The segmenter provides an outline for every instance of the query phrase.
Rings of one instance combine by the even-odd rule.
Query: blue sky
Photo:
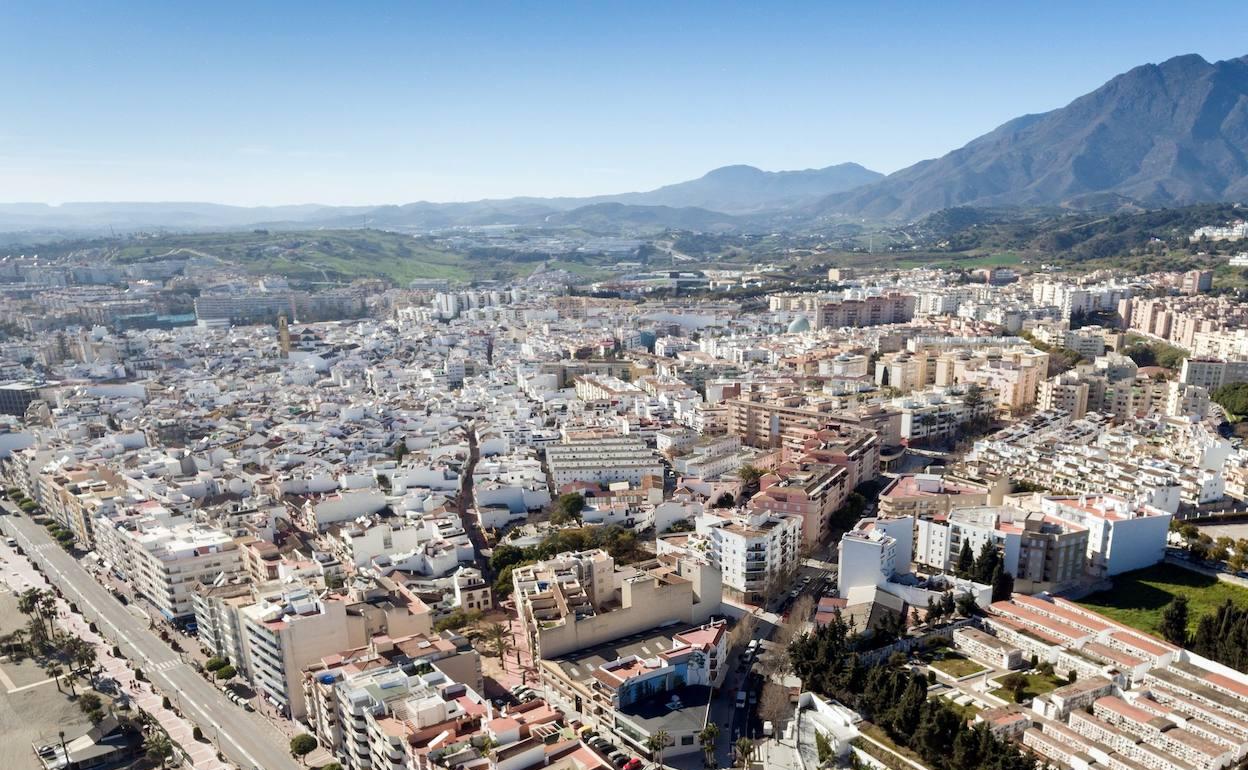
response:
[[[653,188],[735,162],[771,169],[806,168],[853,160],[885,173],[946,152],[1017,115],[1056,108],[1134,65],[1195,51],[1211,61],[1248,54],[1248,2],[1045,2],[598,3],[508,2],[486,3],[159,2],[0,2],[0,69],[4,104],[0,127],[0,201],[203,200],[241,204],[302,203],[362,204],[533,195],[581,195]]]

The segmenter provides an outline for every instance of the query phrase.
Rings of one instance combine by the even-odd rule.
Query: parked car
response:
[[[742,690],[737,692],[736,699],[736,708],[744,708],[747,702],[747,696],[746,692]]]

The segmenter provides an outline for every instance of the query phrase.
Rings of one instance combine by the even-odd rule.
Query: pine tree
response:
[[[1011,596],[1014,589],[1014,577],[999,564],[994,571],[991,578],[992,592],[992,599],[995,601],[1007,601]]]
[[[964,540],[960,550],[955,570],[955,574],[959,577],[966,578],[970,576],[974,565],[974,557],[968,540]]]
[[[994,543],[987,539],[981,548],[979,555],[975,560],[972,570],[972,577],[977,583],[987,584],[991,582],[994,571],[1000,563],[1000,557]]]
[[[1189,613],[1187,598],[1181,595],[1175,597],[1165,609],[1162,616],[1159,630],[1162,636],[1168,641],[1179,646],[1185,646],[1188,640],[1187,626]]]

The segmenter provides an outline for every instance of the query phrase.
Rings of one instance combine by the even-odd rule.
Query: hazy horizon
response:
[[[875,4],[750,6],[694,3],[678,7],[599,4],[560,14],[545,7],[462,5],[357,9],[322,3],[246,5],[226,2],[208,7],[134,3],[118,8],[65,2],[0,10],[10,40],[0,59],[12,74],[6,125],[0,129],[0,196],[11,202],[200,202],[233,205],[374,205],[529,197],[577,197],[647,190],[701,176],[716,167],[743,163],[776,172],[854,162],[884,174],[941,155],[1019,115],[1057,108],[1133,66],[1194,52],[1212,61],[1248,54],[1242,41],[1209,39],[1207,28],[1239,28],[1248,17],[1243,3],[1056,3],[1039,10],[960,1],[937,7]]]

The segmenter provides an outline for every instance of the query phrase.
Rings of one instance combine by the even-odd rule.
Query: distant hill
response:
[[[1208,250],[1216,244],[1189,244],[1189,236],[1197,227],[1246,217],[1248,208],[1224,203],[1205,203],[1187,206],[1119,212],[1109,215],[1053,209],[984,209],[961,207],[939,211],[900,229],[908,235],[905,242],[935,253],[1010,253],[1068,262],[1079,262],[1125,256]],[[1223,244],[1227,250],[1238,248],[1236,243]]]
[[[652,191],[606,196],[590,200],[594,202],[612,202],[651,206],[692,207],[725,213],[744,214],[790,207],[835,193],[851,190],[882,179],[884,175],[854,163],[845,163],[818,169],[770,172],[746,165],[735,165],[718,168],[698,179],[665,186]]]
[[[429,230],[462,226],[592,223],[602,230],[626,230],[659,222],[674,227],[717,229],[742,225],[732,215],[771,211],[801,204],[808,205],[831,193],[845,191],[879,179],[883,176],[852,162],[819,169],[771,172],[744,165],[722,167],[694,180],[665,186],[652,191],[579,198],[520,198],[443,203],[417,202],[399,205],[337,207],[316,204],[251,208],[207,203],[118,202],[70,203],[57,206],[32,203],[0,204],[0,231],[51,230],[57,229],[91,231],[161,229],[199,230],[256,227],[299,229],[310,227],[385,227]]]
[[[742,223],[731,215],[696,207],[677,207],[657,205],[628,205],[616,202],[605,202],[547,215],[542,222],[552,226],[574,226],[593,231],[617,229],[639,232],[670,230],[725,231],[736,229]]]
[[[1248,56],[1211,64],[1195,54],[1134,68],[1066,106],[1046,113],[1020,117],[944,156],[903,169],[870,186],[829,196],[810,210],[816,217],[836,214],[911,220],[931,212],[958,206],[1067,206],[1075,208],[1112,208],[1129,203],[1152,207],[1211,201],[1248,199]]]

